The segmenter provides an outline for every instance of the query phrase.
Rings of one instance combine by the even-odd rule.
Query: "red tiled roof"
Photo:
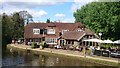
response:
[[[40,35],[34,34],[33,33],[33,28],[40,28],[38,29],[45,28],[47,25],[44,23],[39,23],[41,24],[36,23],[32,23],[28,24],[26,27],[25,25],[24,36],[26,38],[41,38],[43,36],[39,34]]]
[[[85,28],[86,35],[87,34],[91,35],[96,34],[94,32],[87,28]]]
[[[45,38],[55,38],[59,37],[55,34],[48,34],[50,35],[46,35]]]
[[[65,32],[62,36],[62,38],[69,40],[78,40],[78,41],[87,33],[83,32],[79,32],[73,31],[68,31],[70,32]]]
[[[43,36],[39,34],[40,35],[34,35],[33,32],[33,28],[44,29],[42,28],[47,28],[47,29],[51,27],[55,28],[56,30],[56,31],[55,35],[46,35],[46,37],[59,37],[59,32],[62,32],[62,30],[67,30],[72,31],[79,27],[86,27],[81,23],[29,23],[29,24],[25,26],[24,37],[27,38],[40,38]]]

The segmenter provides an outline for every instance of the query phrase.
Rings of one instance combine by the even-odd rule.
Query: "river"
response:
[[[10,51],[10,49],[6,49],[3,54],[2,57],[2,64],[3,68],[5,66],[92,66],[94,68],[94,66],[102,66],[100,64],[92,63],[80,60],[76,58],[64,57],[57,56],[47,55],[40,54],[30,53],[25,51],[21,51],[15,50]]]

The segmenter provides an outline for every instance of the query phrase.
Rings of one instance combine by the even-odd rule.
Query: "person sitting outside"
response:
[[[57,45],[57,49],[61,48],[59,47],[61,46]]]
[[[100,49],[99,45],[96,50],[100,50]]]
[[[15,40],[12,40],[12,44],[15,44]]]
[[[57,45],[55,45],[54,48],[57,49]]]
[[[82,51],[83,50],[83,46],[80,46],[79,49],[79,51]]]
[[[91,52],[91,56],[93,56],[95,50],[94,46],[90,46]]]

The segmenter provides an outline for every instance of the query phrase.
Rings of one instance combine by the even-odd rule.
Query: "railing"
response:
[[[94,53],[94,55],[107,57],[113,57],[120,58],[120,52],[119,51],[117,52],[115,52],[106,51],[102,50],[104,51],[100,50],[95,50]]]

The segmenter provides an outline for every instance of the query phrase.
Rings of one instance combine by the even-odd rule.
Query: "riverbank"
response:
[[[29,46],[17,44],[16,45],[14,44],[10,44],[6,46],[9,48],[13,48],[17,49],[17,48],[21,50],[31,51],[32,52],[40,54],[39,53],[45,54],[48,53],[52,55],[57,55],[61,56],[72,57],[80,59],[85,61],[88,62],[98,63],[104,65],[113,66],[117,66],[118,64],[118,59],[105,57],[97,56],[91,56],[93,57],[89,56],[84,57],[82,52],[76,51],[66,50],[58,49],[54,49],[46,48],[42,50],[41,50],[38,48],[33,49]]]

